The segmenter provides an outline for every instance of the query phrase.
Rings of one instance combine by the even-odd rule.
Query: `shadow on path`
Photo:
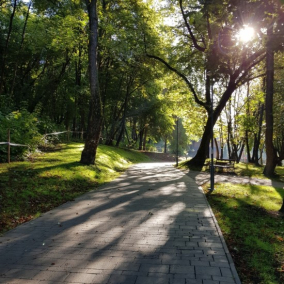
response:
[[[236,176],[228,174],[215,174],[214,177],[216,183],[228,183],[241,184],[260,185],[264,185],[282,188],[284,187],[284,183],[267,179],[262,179],[254,178],[247,176]],[[198,185],[202,185],[208,182],[210,182],[210,173],[205,172],[193,171],[186,171],[186,174],[194,180]]]
[[[160,284],[196,283],[201,284],[240,283],[234,266],[215,219],[201,189],[197,187],[194,181],[182,172],[174,168],[168,163],[147,163],[134,166],[117,179],[96,191],[90,192],[47,213],[37,219],[22,225],[0,237],[0,283],[55,283],[146,284],[151,283]]]

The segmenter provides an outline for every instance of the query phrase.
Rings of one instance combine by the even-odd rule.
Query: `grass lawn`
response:
[[[58,149],[47,153],[40,153],[33,156],[31,161],[21,162],[14,162],[10,164],[0,164],[0,234],[22,223],[32,219],[47,211],[80,195],[95,188],[104,183],[112,180],[134,163],[148,161],[149,158],[138,152],[100,145],[97,154],[96,165],[87,166],[79,163],[80,157],[83,147],[83,143],[71,143],[61,145]]]
[[[208,200],[217,219],[235,263],[242,282],[244,284],[254,283],[271,284],[284,283],[284,218],[277,212],[281,206],[284,195],[284,189],[270,186],[264,186],[233,184],[226,184],[216,184],[214,192],[207,195]],[[209,193],[206,189],[210,186],[206,184],[205,192]]]

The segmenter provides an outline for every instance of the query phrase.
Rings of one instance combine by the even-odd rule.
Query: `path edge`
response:
[[[217,220],[209,203],[206,197],[203,189],[202,186],[199,186],[199,188],[203,193],[204,198],[208,206],[210,212],[214,221],[216,227],[220,238],[226,254],[233,276],[236,283],[237,284],[242,284],[241,282],[238,274],[233,260],[226,243],[222,232],[220,228]]]

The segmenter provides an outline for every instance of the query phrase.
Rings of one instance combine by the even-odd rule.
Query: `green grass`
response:
[[[281,188],[276,188],[269,186],[241,185],[230,184],[216,184],[214,192],[206,195],[217,219],[235,263],[243,284],[255,283],[272,284],[284,283],[284,218],[277,213],[281,206],[284,195],[284,190]]]
[[[22,223],[32,219],[47,211],[80,195],[116,178],[120,173],[128,168],[131,164],[139,162],[148,161],[149,158],[138,152],[100,145],[97,152],[96,165],[87,166],[79,163],[80,157],[83,147],[83,143],[71,143],[62,145],[58,149],[51,152],[33,155],[31,161],[21,162],[16,162],[9,164],[0,164],[0,234]]]

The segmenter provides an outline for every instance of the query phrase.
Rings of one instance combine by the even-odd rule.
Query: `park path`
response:
[[[239,184],[260,185],[264,185],[271,186],[279,188],[284,188],[284,183],[282,182],[274,181],[270,179],[264,179],[254,178],[247,176],[236,176],[236,175],[216,173],[214,176],[215,183],[228,183]],[[197,184],[198,185],[202,185],[210,182],[210,173],[206,172],[194,171],[190,171],[186,170],[187,175],[193,179]]]
[[[79,283],[120,284],[213,284],[240,283],[236,270],[212,211],[207,202],[202,189],[197,186],[194,180],[183,172],[175,168],[169,163],[146,163],[133,166],[116,180],[44,214],[39,218],[19,226],[0,237],[0,283],[14,284]]]

